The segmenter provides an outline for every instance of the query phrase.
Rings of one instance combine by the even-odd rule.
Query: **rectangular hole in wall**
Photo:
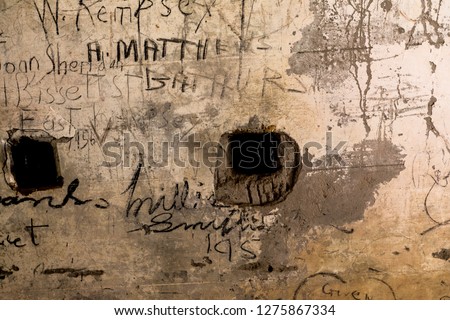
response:
[[[59,165],[56,152],[56,146],[48,141],[42,141],[23,136],[11,144],[10,153],[11,161],[11,171],[16,183],[16,188],[20,193],[27,194],[39,190],[44,190],[61,187],[63,183],[63,179],[59,174]]]

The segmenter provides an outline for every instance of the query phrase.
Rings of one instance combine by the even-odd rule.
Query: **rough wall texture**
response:
[[[0,184],[0,298],[115,299],[280,299],[444,299],[450,296],[449,189],[450,138],[447,132],[450,62],[450,2],[439,0],[227,0],[130,0],[116,1],[0,0],[0,128],[4,180]],[[224,145],[235,132],[253,137],[268,133],[292,144],[278,151],[275,172],[240,172],[221,167],[235,161]]]

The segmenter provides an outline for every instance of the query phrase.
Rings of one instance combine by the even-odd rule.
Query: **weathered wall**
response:
[[[441,0],[308,0],[161,0],[108,1],[4,0],[0,2],[0,127],[4,179],[0,183],[0,298],[185,299],[215,298],[414,299],[438,299],[450,296],[449,192],[448,188],[450,143],[447,131],[450,63],[450,4]],[[235,176],[233,170],[214,167],[215,159],[207,157],[206,150],[212,152],[233,132],[279,132],[282,141],[292,141],[294,147],[284,152],[284,160],[303,162],[270,175]],[[18,146],[25,137],[53,146],[58,172],[49,185],[33,189],[20,182]],[[36,179],[45,179],[46,170],[36,168]]]

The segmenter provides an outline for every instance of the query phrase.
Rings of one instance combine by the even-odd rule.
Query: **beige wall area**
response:
[[[0,0],[0,127],[2,174],[0,181],[0,299],[450,299],[450,133],[450,89],[450,2],[439,0],[109,0]],[[234,139],[259,141],[264,136],[280,147],[275,150],[276,168],[259,167],[243,172],[231,166],[238,156],[226,145]],[[268,151],[263,142],[254,150]]]

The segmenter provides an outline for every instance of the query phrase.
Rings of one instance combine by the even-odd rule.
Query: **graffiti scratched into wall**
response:
[[[0,187],[0,297],[6,299],[447,299],[450,295],[450,223],[448,182],[450,174],[450,137],[447,131],[450,63],[450,6],[446,1],[366,0],[231,0],[129,0],[117,1],[1,0],[0,5],[0,121],[2,176]]]

